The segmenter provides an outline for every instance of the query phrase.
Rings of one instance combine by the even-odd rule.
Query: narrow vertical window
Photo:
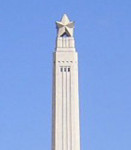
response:
[[[66,72],[66,68],[64,68],[64,72]]]
[[[68,72],[70,72],[70,68],[68,68]]]
[[[63,72],[63,68],[61,66],[60,71]]]

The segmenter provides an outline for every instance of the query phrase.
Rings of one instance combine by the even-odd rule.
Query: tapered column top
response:
[[[66,52],[64,51],[68,52],[71,51],[69,52],[75,51],[75,42],[73,34],[74,34],[74,22],[70,21],[67,15],[65,14],[64,14],[61,20],[62,21],[58,21],[56,22],[57,30],[58,34],[57,32],[56,47],[56,51],[59,52],[57,51],[62,52]]]
[[[56,22],[58,33],[58,37],[62,37],[65,36],[69,37],[73,37],[74,29],[74,22],[70,21],[67,15],[65,14],[64,14],[60,22],[58,21]]]

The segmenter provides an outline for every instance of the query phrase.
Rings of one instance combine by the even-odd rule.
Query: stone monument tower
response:
[[[52,150],[80,150],[80,138],[79,111],[79,107],[78,76],[78,55],[75,48],[75,42],[73,34],[74,32],[74,22],[70,21],[66,14],[65,14],[60,22],[56,22],[58,32],[56,42],[56,49],[54,53],[54,57],[53,84],[53,117],[52,144]]]

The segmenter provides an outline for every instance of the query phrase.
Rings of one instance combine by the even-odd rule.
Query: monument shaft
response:
[[[53,72],[54,72],[53,78],[54,76],[53,89],[53,129],[52,138],[53,136],[52,143],[52,150],[80,150],[80,135],[79,116],[79,106],[78,85],[78,57],[77,53],[75,49],[75,45],[74,38],[70,33],[72,33],[71,28],[73,31],[73,27],[68,29],[70,30],[69,31],[65,30],[60,31],[60,27],[58,25],[58,35],[56,45],[56,50],[54,53],[54,68]],[[69,20],[66,15],[64,15],[61,23],[65,22]],[[63,27],[66,28],[66,25]],[[66,35],[68,36],[63,36]]]

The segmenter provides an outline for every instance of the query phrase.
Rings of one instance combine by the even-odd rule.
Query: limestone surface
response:
[[[58,33],[56,41],[56,50],[54,53],[53,77],[53,114],[52,119],[53,117],[52,143],[52,150],[80,150],[80,135],[79,114],[79,100],[78,79],[78,55],[75,48],[75,41],[73,36],[74,26],[74,22],[70,22],[68,16],[64,15],[61,21],[56,23],[58,24],[57,25]]]

